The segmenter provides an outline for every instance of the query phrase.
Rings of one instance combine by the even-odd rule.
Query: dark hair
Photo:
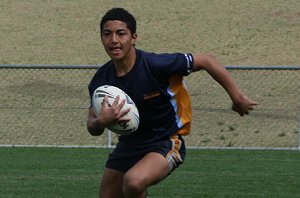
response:
[[[133,15],[126,10],[122,8],[112,8],[111,10],[107,11],[105,15],[102,18],[100,24],[100,28],[101,32],[102,32],[104,24],[108,21],[111,20],[118,20],[123,22],[127,24],[127,28],[131,31],[131,35],[132,34],[136,33],[136,21]]]

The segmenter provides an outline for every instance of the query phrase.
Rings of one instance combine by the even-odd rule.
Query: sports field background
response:
[[[288,65],[293,66],[300,65],[300,34],[300,1],[296,0],[163,0],[118,1],[90,0],[47,1],[33,0],[0,0],[0,64],[55,64],[72,65],[103,64],[108,58],[101,46],[99,38],[99,20],[106,10],[115,6],[122,6],[129,10],[136,16],[138,23],[138,48],[158,52],[212,52],[224,65]],[[85,129],[86,103],[74,110],[69,104],[77,104],[77,94],[80,89],[80,98],[87,95],[83,92],[85,85],[82,81],[64,82],[71,76],[87,82],[92,71],[70,73],[59,69],[48,72],[28,70],[0,70],[0,85],[1,91],[0,144],[47,144],[53,140],[58,144],[74,144],[80,139],[85,143],[99,144],[99,140],[89,136]],[[259,198],[272,197],[299,197],[299,151],[209,150],[188,150],[187,158],[182,167],[174,172],[168,179],[156,186],[149,189],[150,197],[160,198],[177,197],[254,197]],[[107,154],[111,150],[90,148],[6,148],[0,147],[0,197],[39,197],[97,197],[99,180]],[[299,87],[299,74],[295,72],[265,71],[261,72],[232,72],[234,76],[245,90],[261,103],[254,114],[233,123],[225,120],[234,114],[229,112],[230,102],[228,98],[208,101],[221,106],[212,108],[209,103],[204,103],[213,109],[206,109],[206,113],[212,111],[218,115],[212,123],[219,128],[220,136],[214,137],[207,130],[206,135],[195,141],[202,141],[201,145],[210,145],[219,140],[219,145],[236,146],[235,136],[240,136],[239,141],[245,146],[243,134],[252,134],[246,141],[256,142],[260,145],[272,145],[279,139],[277,146],[295,146],[298,134],[298,98],[295,94]],[[202,90],[206,98],[209,90],[214,90],[210,94],[219,93],[219,88],[205,75],[199,73],[204,85],[190,87],[195,90]],[[45,93],[52,93],[51,104],[55,108],[45,113],[45,109],[32,110],[26,108],[44,101]],[[271,129],[275,129],[278,123],[292,125],[291,131],[275,133]],[[11,105],[20,104],[18,99],[23,99],[25,106],[11,116]],[[282,108],[274,114],[269,112],[268,105]],[[48,124],[55,126],[55,131],[44,128]],[[275,124],[261,127],[266,120]],[[202,88],[208,81],[210,86],[207,91]],[[270,135],[261,141],[264,133]],[[292,116],[287,116],[289,111],[293,111]],[[56,115],[65,115],[63,120]],[[73,127],[63,123],[74,123]],[[191,78],[191,82],[196,82],[195,78]],[[71,108],[58,109],[62,106]],[[208,116],[203,121],[211,120]],[[83,121],[78,123],[78,118]],[[74,133],[79,128],[83,129]]]
[[[91,0],[87,1],[73,0],[65,1],[55,0],[51,1],[29,0],[25,1],[13,0],[0,0],[0,25],[1,29],[0,52],[0,64],[7,64],[103,64],[108,58],[101,46],[99,38],[99,21],[102,15],[109,9],[116,6],[126,8],[135,15],[138,23],[137,31],[138,35],[137,47],[150,51],[161,52],[192,52],[197,51],[210,52],[216,55],[223,64],[228,65],[299,65],[300,60],[299,53],[300,12],[300,2],[296,0],[191,0],[184,1],[178,0],[163,1],[155,0],[149,1],[145,0],[137,1],[117,1]]]
[[[237,113],[231,111],[231,102],[225,91],[204,72],[198,72],[186,78],[192,102],[193,118],[191,134],[185,138],[188,147],[275,147],[298,148],[298,124],[299,113],[300,83],[298,79],[300,70],[229,70],[243,90],[255,100],[260,103],[249,116],[240,117]],[[89,103],[87,85],[96,69],[1,69],[0,78],[0,106],[1,110],[0,115],[1,125],[0,144],[17,145],[59,145],[68,146],[72,145],[89,146],[107,146],[107,134],[97,137],[89,135],[86,128],[87,110]],[[113,137],[112,145],[116,144],[116,136]]]
[[[138,23],[138,48],[158,52],[189,52],[200,51],[213,53],[224,65],[287,65],[294,66],[300,64],[299,29],[299,1],[190,1],[175,0],[171,1],[88,1],[39,1],[35,0],[23,1],[12,1],[4,0],[0,2],[1,32],[0,64],[47,64],[72,65],[103,64],[108,58],[101,46],[99,35],[99,20],[108,9],[114,6],[125,7],[135,15]],[[194,122],[191,136],[187,137],[187,142],[192,146],[247,146],[296,147],[298,143],[299,91],[299,73],[295,71],[230,71],[245,93],[260,104],[251,115],[242,118],[230,111],[230,99],[222,89],[204,72],[193,74],[187,80],[192,97]],[[1,125],[0,144],[102,145],[105,140],[89,136],[85,128],[86,110],[88,105],[87,84],[94,70],[80,72],[55,70],[47,71],[19,70],[1,70]]]

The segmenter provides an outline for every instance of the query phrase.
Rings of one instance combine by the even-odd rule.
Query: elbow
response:
[[[88,131],[90,135],[95,136],[100,136],[104,131],[104,129],[103,128],[99,129],[94,127],[89,124],[89,121],[87,124],[87,131]]]
[[[193,53],[194,62],[193,71],[198,71],[204,69],[206,70],[209,66],[215,62],[216,62],[216,59],[214,55],[210,53],[195,53],[194,55]]]
[[[210,65],[215,62],[216,62],[216,58],[213,54],[207,53],[205,54],[203,54],[201,58],[202,58],[203,64],[204,67],[208,65]]]
[[[88,131],[90,135],[95,136],[100,136],[103,132],[105,130],[100,131],[94,130],[92,130],[88,128]]]

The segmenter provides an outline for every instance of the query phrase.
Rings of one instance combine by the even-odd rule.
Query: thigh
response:
[[[124,173],[122,172],[107,168],[105,168],[104,171],[101,181],[100,188],[100,197],[103,198],[124,198],[122,190],[123,179],[124,177]]]
[[[184,141],[181,136],[174,135],[168,140],[163,141],[153,145],[149,146],[151,151],[144,155],[144,157],[139,160],[134,166],[129,169],[124,178],[125,182],[132,181],[137,181],[146,188],[147,187],[157,183],[166,177],[175,169],[183,163],[185,156],[185,145]]]
[[[164,179],[168,175],[170,171],[169,166],[169,164],[167,160],[164,156],[159,153],[155,152],[151,152],[146,155],[138,162],[126,173],[125,178],[125,182],[130,180],[139,181],[142,186],[146,188],[151,185],[155,184]]]

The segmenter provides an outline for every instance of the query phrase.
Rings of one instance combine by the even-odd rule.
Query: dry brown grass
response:
[[[156,52],[173,52],[178,51],[189,52],[200,51],[214,53],[225,65],[300,65],[299,51],[300,13],[300,2],[296,0],[223,0],[190,0],[184,1],[180,0],[162,1],[157,0],[149,1],[145,0],[137,1],[109,1],[99,0],[79,1],[75,0],[65,1],[56,0],[50,1],[29,0],[25,1],[12,0],[1,0],[0,5],[0,27],[1,34],[0,47],[0,63],[5,64],[17,63],[52,64],[101,64],[108,59],[100,44],[98,23],[101,16],[111,7],[124,7],[132,12],[136,16],[138,23],[138,32],[139,38],[137,47]]]

